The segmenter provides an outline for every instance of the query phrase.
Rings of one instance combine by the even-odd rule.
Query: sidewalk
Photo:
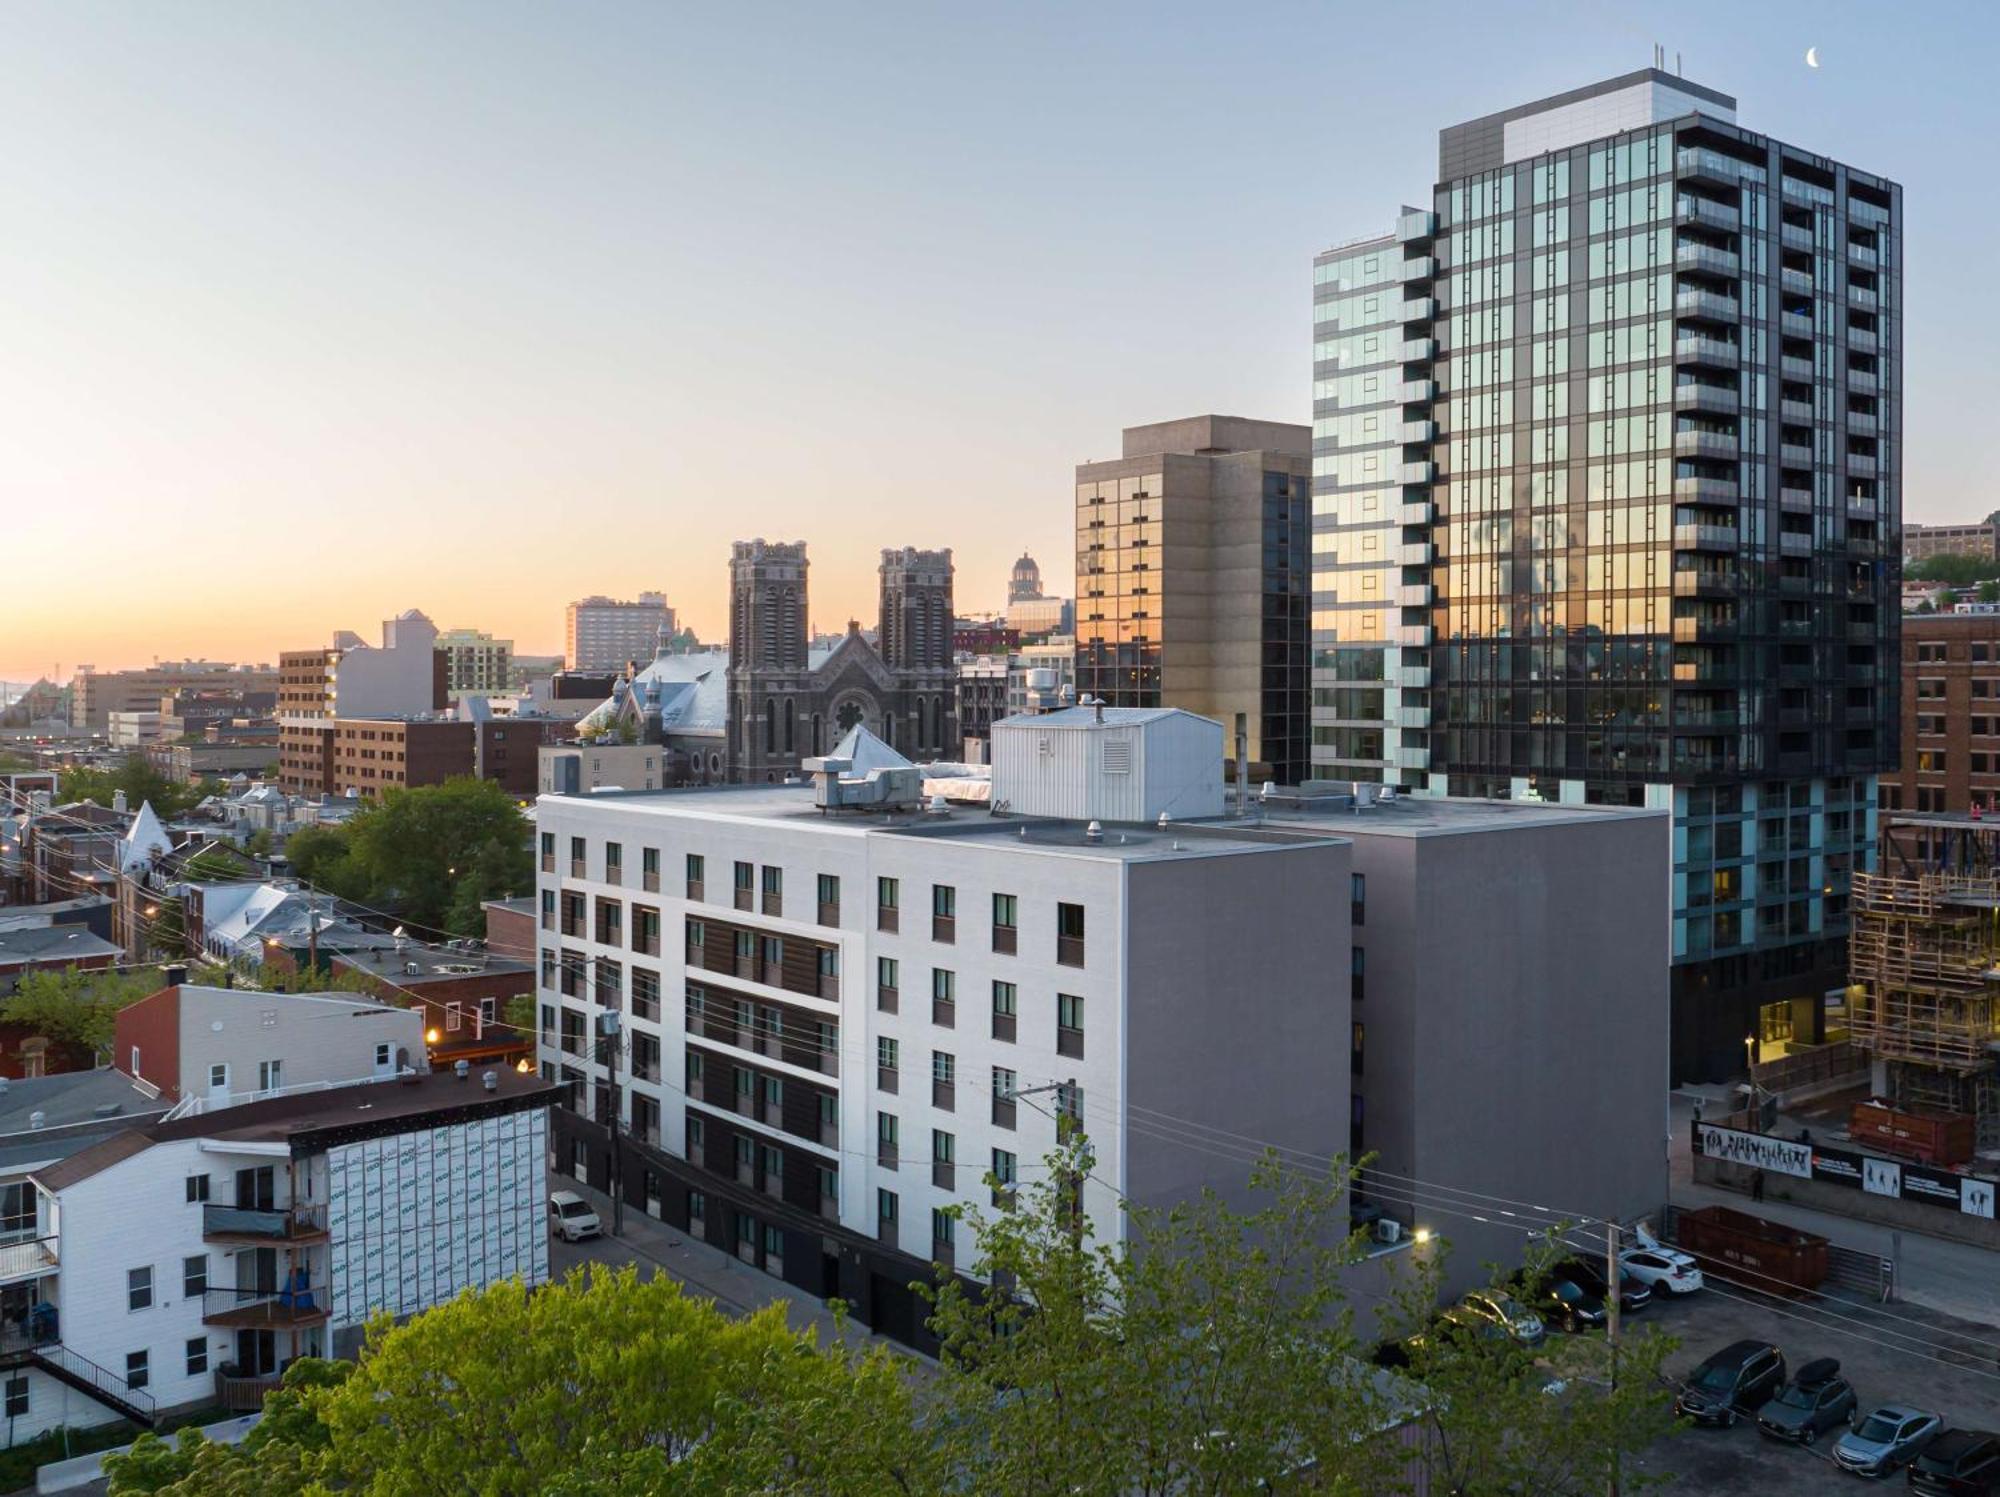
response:
[[[1678,1093],[1673,1097],[1670,1148],[1670,1199],[1675,1206],[1726,1205],[1825,1236],[1834,1244],[1877,1254],[1895,1262],[1897,1297],[1969,1321],[1989,1325],[2000,1321],[2000,1298],[1993,1287],[2000,1278],[2000,1254],[1972,1245],[1893,1228],[1775,1200],[1751,1204],[1743,1193],[1694,1183],[1688,1125],[1693,1113],[1690,1102]],[[1712,1119],[1720,1109],[1711,1103],[1706,1110]]]
[[[550,1188],[575,1191],[593,1206],[605,1228],[602,1239],[572,1246],[556,1241],[552,1257],[557,1277],[570,1261],[649,1264],[678,1281],[690,1292],[711,1299],[730,1314],[743,1315],[773,1303],[784,1303],[789,1324],[796,1329],[816,1327],[823,1343],[839,1339],[858,1346],[879,1343],[907,1356],[917,1355],[896,1341],[875,1335],[866,1325],[849,1318],[843,1334],[833,1312],[820,1299],[781,1281],[628,1205],[624,1213],[622,1235],[612,1236],[613,1209],[609,1196],[584,1182],[550,1172]]]

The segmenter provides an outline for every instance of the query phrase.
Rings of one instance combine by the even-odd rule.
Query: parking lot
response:
[[[1705,1357],[1739,1338],[1765,1339],[1781,1348],[1791,1369],[1817,1357],[1837,1357],[1864,1411],[1893,1400],[1942,1413],[1947,1427],[2000,1427],[2000,1332],[1902,1303],[1871,1309],[1849,1302],[1857,1296],[1796,1302],[1770,1299],[1729,1284],[1690,1295],[1657,1301],[1630,1324],[1658,1326],[1682,1342],[1666,1366],[1671,1375],[1683,1376]],[[1683,1428],[1633,1464],[1643,1472],[1671,1474],[1658,1491],[1728,1497],[1785,1497],[1861,1488],[1861,1481],[1831,1464],[1830,1449],[1839,1431],[1823,1434],[1814,1449],[1768,1440],[1746,1421],[1733,1429]],[[1931,1362],[1909,1347],[1909,1337],[1943,1345]]]

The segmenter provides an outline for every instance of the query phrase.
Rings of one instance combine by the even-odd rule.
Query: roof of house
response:
[[[104,957],[115,958],[122,954],[122,948],[98,936],[82,925],[46,925],[0,931],[0,966],[29,963],[44,964],[81,961]]]
[[[400,984],[490,975],[520,975],[534,972],[532,964],[482,949],[450,950],[441,951],[411,944],[399,950],[391,943],[384,946],[338,952],[336,960],[342,965],[390,979]]]
[[[173,844],[149,801],[143,801],[125,835],[119,854],[119,870],[127,872],[173,850]]]
[[[1144,724],[1175,717],[1184,717],[1214,727],[1213,721],[1180,708],[1164,707],[1128,707],[1106,706],[1101,709],[1079,705],[1039,714],[1018,714],[1001,720],[996,726],[1019,726],[1031,721],[1037,728],[1087,728],[1097,726],[1124,726]]]
[[[44,1190],[57,1191],[90,1177],[161,1142],[193,1138],[240,1143],[289,1143],[296,1147],[305,1138],[325,1148],[349,1138],[408,1132],[406,1125],[431,1116],[438,1125],[465,1117],[551,1105],[563,1094],[561,1086],[499,1066],[488,1072],[475,1071],[462,1080],[451,1070],[300,1092],[129,1128],[32,1173]],[[483,1082],[488,1073],[494,1080],[490,1091]]]

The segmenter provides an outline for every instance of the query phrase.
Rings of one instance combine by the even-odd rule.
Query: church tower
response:
[[[789,768],[797,762],[798,724],[796,697],[808,687],[807,556],[805,542],[769,542],[761,539],[734,543],[731,551],[728,777],[734,782],[763,781],[774,766]]]
[[[881,551],[879,649],[882,661],[897,679],[891,742],[911,757],[956,758],[962,752],[957,723],[957,678],[953,645],[953,566],[951,549],[929,550],[907,547]]]

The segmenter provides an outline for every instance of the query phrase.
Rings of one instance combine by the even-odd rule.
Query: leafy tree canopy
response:
[[[570,1277],[531,1294],[511,1281],[473,1292],[398,1327],[384,1317],[371,1326],[358,1366],[296,1362],[242,1447],[218,1447],[185,1435],[177,1446],[149,1435],[106,1464],[112,1493],[156,1497],[273,1497],[282,1492],[598,1497],[634,1492],[750,1497],[766,1493],[863,1497],[884,1493],[938,1491],[900,1362],[879,1348],[859,1355],[788,1328],[780,1306],[734,1320],[662,1275],[642,1283],[630,1268]]]
[[[116,792],[123,789],[133,810],[148,801],[159,816],[169,819],[184,814],[215,788],[211,781],[189,786],[169,779],[140,756],[132,754],[114,769],[102,770],[73,765],[60,770],[58,783],[60,799],[67,803],[89,799],[106,808],[112,805]]]
[[[515,800],[496,783],[466,777],[437,786],[388,790],[380,801],[362,809],[343,827],[310,827],[293,834],[284,850],[295,872],[316,888],[403,916],[414,927],[469,936],[484,934],[483,901],[528,890],[534,880],[529,828]]]
[[[162,985],[158,969],[123,972],[70,968],[32,971],[22,976],[16,991],[0,1002],[0,1020],[16,1023],[50,1041],[98,1051],[108,1050],[113,1042],[115,1016],[120,1010],[158,990]]]
[[[1904,576],[1910,580],[1937,582],[1964,586],[2000,576],[2000,559],[1967,555],[1946,554],[1931,557],[1912,564],[1905,569]]]

